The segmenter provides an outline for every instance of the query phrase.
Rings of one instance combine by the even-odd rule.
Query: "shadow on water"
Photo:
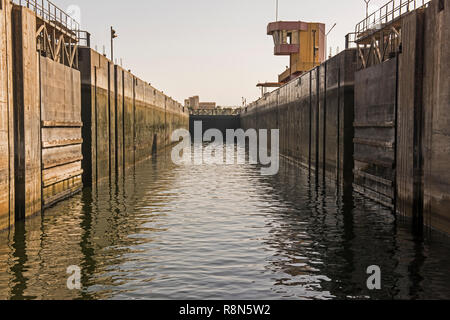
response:
[[[258,166],[242,165],[173,166],[167,153],[137,165],[112,183],[104,182],[92,188],[87,188],[80,194],[49,209],[43,215],[18,224],[9,232],[0,233],[0,299],[297,299],[449,299],[450,242],[447,237],[436,235],[423,239],[413,236],[409,223],[396,219],[390,211],[356,194],[345,194],[332,182],[319,180],[296,166],[282,162],[279,174],[272,177],[262,177]],[[367,287],[367,267],[378,265],[382,271],[382,290],[370,291]],[[66,286],[68,266],[80,266],[82,289],[70,291]]]
[[[280,174],[270,179],[273,189],[282,202],[294,208],[294,214],[288,211],[279,218],[284,222],[271,231],[277,244],[278,255],[288,257],[287,261],[274,265],[290,276],[277,278],[277,285],[294,286],[301,285],[312,292],[303,292],[304,296],[315,298],[361,299],[429,299],[435,297],[448,297],[450,289],[445,283],[450,280],[448,273],[450,262],[445,252],[450,248],[448,238],[437,239],[424,239],[410,232],[410,222],[398,223],[392,212],[356,194],[343,194],[332,182],[318,183],[314,176],[298,174],[298,167],[285,163]],[[367,268],[373,265],[379,266],[382,271],[382,290],[372,291],[367,288]],[[317,277],[314,286],[304,284],[312,277]],[[293,297],[285,288],[278,293]],[[442,265],[438,268],[433,267],[441,261]],[[428,261],[430,268],[423,268]],[[439,290],[432,289],[437,283]],[[305,198],[298,197],[306,194]],[[303,210],[308,207],[312,210]]]
[[[81,237],[80,246],[82,254],[84,258],[81,264],[81,268],[82,272],[81,278],[82,288],[88,288],[89,280],[95,272],[96,268],[95,251],[91,244],[90,239],[92,235],[91,232],[93,225],[93,217],[94,207],[97,200],[98,199],[94,199],[92,189],[90,188],[83,191],[83,210],[84,214],[81,223],[81,227],[83,231]],[[85,289],[81,293],[81,298],[87,300],[93,298]]]
[[[25,266],[27,262],[26,247],[26,238],[25,223],[22,221],[15,225],[14,235],[12,242],[12,251],[13,249],[12,257],[15,262],[11,268],[11,272],[13,276],[11,290],[11,300],[26,299],[30,298],[24,295],[27,285],[27,279],[24,274],[25,270]]]

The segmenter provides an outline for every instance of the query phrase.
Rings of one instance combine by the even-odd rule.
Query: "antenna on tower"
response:
[[[280,1],[276,0],[276,22],[278,22],[279,12],[279,2]]]

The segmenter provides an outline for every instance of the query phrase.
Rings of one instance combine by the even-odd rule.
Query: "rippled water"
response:
[[[116,183],[100,185],[53,207],[40,216],[17,225],[13,231],[0,233],[0,299],[321,299],[367,299],[450,298],[450,240],[434,233],[424,242],[414,240],[406,222],[396,222],[391,213],[378,205],[355,194],[352,199],[343,200],[333,184],[319,185],[309,179],[307,172],[287,163],[282,163],[280,173],[273,177],[262,177],[258,167],[247,165],[223,166],[173,166],[167,154],[140,164]],[[366,285],[367,277],[366,270],[369,265],[379,265],[382,271],[382,291],[369,291]],[[67,290],[67,266],[79,266],[82,271],[82,290]]]

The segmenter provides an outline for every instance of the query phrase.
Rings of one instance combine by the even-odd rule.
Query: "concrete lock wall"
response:
[[[356,51],[351,49],[343,52],[295,80],[249,105],[241,114],[241,124],[244,129],[254,128],[259,129],[280,129],[280,153],[284,156],[315,172],[317,177],[333,179],[347,188],[351,188],[353,180],[353,119],[354,97],[354,73],[356,69],[357,56]]]
[[[450,234],[450,214],[448,210],[450,203],[450,115],[450,97],[449,86],[450,76],[449,71],[450,45],[450,0],[437,0],[431,2],[427,8],[413,13],[404,19],[402,29],[402,51],[399,62],[398,129],[398,161],[397,168],[398,212],[402,215],[413,218],[414,222],[419,229],[424,225]]]
[[[81,190],[81,161],[82,157],[81,146],[82,142],[81,131],[81,88],[79,71],[75,70],[49,58],[42,57],[37,50],[36,29],[36,16],[32,11],[26,8],[14,5],[12,13],[13,36],[14,112],[15,180],[15,219],[21,219],[30,216],[55,203]]]
[[[450,127],[449,56],[449,20],[450,0],[434,0],[425,8],[412,12],[402,20],[402,50],[397,57],[383,63],[357,72],[355,90],[355,188],[366,196],[392,208],[396,205],[397,213],[413,219],[415,229],[422,230],[424,225],[447,233],[450,233],[450,214],[447,209],[450,204]]]
[[[391,208],[394,208],[395,190],[395,174],[394,170],[395,164],[395,120],[397,92],[396,88],[397,78],[397,59],[395,58],[356,72],[355,77],[355,119],[354,124],[355,130],[354,149],[355,183],[354,187],[356,191]]]
[[[135,137],[134,144],[126,147],[135,150],[135,162],[126,163],[126,167],[138,162],[158,153],[171,144],[171,134],[177,129],[181,128],[188,129],[189,125],[189,112],[179,103],[140,79],[130,74],[131,78],[135,80],[132,89],[135,93],[133,102],[134,108],[134,118],[133,129]],[[130,112],[125,111],[125,114]]]
[[[188,129],[189,115],[182,105],[120,67],[114,65],[104,56],[89,48],[80,48],[79,52],[82,83],[82,117],[84,125],[83,132],[83,165],[84,173],[83,180],[86,186],[99,182],[106,178],[114,178],[124,174],[125,170],[137,162],[156,154],[169,145],[172,132],[179,128]]]
[[[14,219],[14,148],[13,119],[12,62],[12,38],[11,21],[9,17],[11,16],[11,5],[9,1],[5,0],[0,0],[0,230],[7,228]]]
[[[90,54],[89,49],[79,53],[81,75],[82,79],[82,111],[84,151],[83,168],[84,172],[83,181],[85,185],[89,185],[94,181],[110,176],[110,172],[115,169],[115,155],[110,148],[115,150],[115,140],[110,139],[115,135],[112,131],[115,127],[110,124],[115,122],[113,108],[115,107],[114,94],[114,84],[111,75],[114,71],[112,63],[97,53]]]
[[[81,75],[82,93],[83,149],[83,181],[86,186],[91,185],[92,181],[97,181],[110,176],[110,172],[115,172],[115,144],[114,133],[115,125],[114,85],[113,79],[114,69],[113,64],[108,60],[98,53],[88,49],[79,50],[79,59]]]
[[[39,52],[36,34],[38,19],[32,10],[1,0],[0,13],[0,80],[0,229],[8,228],[16,221],[28,217],[81,190],[83,186],[82,177],[88,181],[87,186],[106,177],[117,177],[124,173],[126,168],[160,151],[169,144],[172,131],[179,128],[188,128],[188,111],[175,101],[92,50],[86,48],[80,49],[81,71],[75,70]]]
[[[40,57],[41,116],[42,165],[43,206],[47,207],[58,201],[82,190],[82,170],[81,166],[82,152],[81,91],[80,72],[48,58]]]
[[[450,109],[450,0],[441,1],[433,1],[425,13],[424,40],[424,52],[425,60],[423,72],[423,110],[424,118],[423,143],[424,179],[423,183],[424,201],[424,220],[427,225],[450,234]]]
[[[423,54],[424,50],[423,46],[424,10],[411,13],[408,17],[404,18],[402,25],[402,51],[399,57],[398,88],[398,115],[397,152],[397,190],[398,196],[397,203],[399,214],[413,218],[420,218],[423,207],[423,198],[421,194],[421,187],[423,176],[422,167],[419,158],[422,157],[419,143],[421,139],[422,122],[422,105],[423,83],[422,76],[424,59]]]
[[[248,106],[241,114],[240,123],[244,129],[280,129],[281,154],[306,168],[318,178],[330,178],[350,189],[354,183],[356,190],[389,206],[396,204],[398,213],[413,218],[420,226],[425,225],[450,233],[450,215],[447,209],[450,204],[450,153],[449,40],[449,0],[433,0],[427,8],[416,11],[404,18],[402,28],[402,51],[397,58],[355,73],[357,56],[356,50],[347,50]],[[170,144],[171,133],[176,129],[189,127],[189,112],[175,101],[89,48],[80,48],[80,72],[40,55],[36,49],[36,16],[29,9],[13,5],[5,0],[0,1],[0,229],[10,226],[15,220],[27,217],[81,189],[81,174],[86,187],[107,178],[113,179],[125,173],[126,168],[157,153]]]
[[[12,10],[13,42],[13,84],[14,92],[13,96],[14,102],[14,138],[15,158],[14,162],[15,172],[15,220],[25,218],[41,211],[41,141],[40,110],[39,73],[38,62],[39,56],[36,50],[36,18],[33,12],[26,8],[14,5]]]

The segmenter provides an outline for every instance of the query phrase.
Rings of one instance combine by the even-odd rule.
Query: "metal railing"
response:
[[[369,32],[373,30],[377,30],[388,24],[392,22],[403,15],[425,6],[432,0],[392,0],[356,25],[355,31],[357,39],[358,38],[365,35]]]
[[[47,0],[13,0],[13,2],[21,6],[26,7],[35,12],[36,15],[40,17],[44,20],[55,23],[58,27],[65,28],[66,30],[74,32],[75,35],[78,36],[80,28],[80,23],[73,18],[51,2]]]

